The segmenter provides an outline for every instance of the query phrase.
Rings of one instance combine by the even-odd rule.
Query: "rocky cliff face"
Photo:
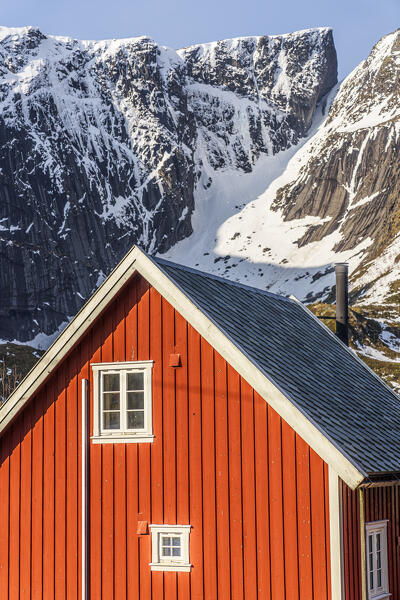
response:
[[[138,242],[149,252],[165,252],[194,231],[193,210],[214,188],[220,174],[233,172],[252,177],[261,161],[289,150],[307,134],[320,98],[336,83],[337,63],[330,29],[311,30],[282,36],[243,38],[196,46],[176,52],[158,45],[148,38],[90,42],[47,36],[34,28],[12,29],[0,28],[0,339],[34,341],[42,337],[42,346],[49,342],[48,336],[75,314],[85,300],[131,246]]]
[[[373,49],[370,55],[342,84],[324,123],[310,144],[308,158],[299,170],[297,178],[279,190],[272,208],[281,209],[285,220],[291,221],[311,216],[319,217],[323,222],[310,227],[298,241],[300,247],[332,237],[332,252],[354,251],[362,241],[367,242],[353,265],[353,296],[365,302],[390,302],[394,284],[400,276],[400,271],[396,264],[400,256],[398,237],[400,225],[400,166],[399,162],[400,140],[400,29],[381,40]]]
[[[251,174],[239,178],[231,169],[224,179],[215,175],[211,192],[202,201],[207,208],[202,210],[198,201],[193,219],[194,232],[188,240],[181,241],[166,253],[171,259],[193,264],[221,275],[248,282],[284,294],[293,294],[303,301],[332,300],[334,277],[332,263],[347,260],[350,264],[353,300],[368,305],[398,303],[400,279],[400,164],[398,159],[400,147],[400,29],[382,39],[373,49],[369,57],[354,70],[343,83],[326,94],[318,106],[306,138],[300,139],[296,145],[271,157],[261,157]],[[207,219],[215,225],[209,235],[205,235]],[[229,205],[229,210],[221,211],[221,198]]]

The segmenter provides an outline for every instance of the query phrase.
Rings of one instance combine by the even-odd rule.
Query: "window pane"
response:
[[[119,429],[120,427],[120,415],[119,411],[117,412],[103,412],[103,429]]]
[[[381,551],[377,552],[377,568],[380,569],[382,565],[381,564],[381,552],[379,552]]]
[[[177,557],[181,556],[181,551],[180,547],[173,547],[172,550],[172,555],[175,556],[179,556]]]
[[[162,545],[165,546],[170,546],[171,542],[171,538],[169,537],[163,537],[162,540]]]
[[[127,397],[127,406],[128,410],[137,409],[142,410],[144,407],[144,392],[128,392]]]
[[[179,546],[180,548],[181,542],[180,538],[179,538],[175,537],[177,538],[172,538],[172,545],[175,546]]]
[[[119,410],[120,406],[120,397],[119,393],[104,393],[103,396],[103,410]]]
[[[143,390],[144,388],[144,373],[142,372],[137,372],[135,373],[128,373],[127,378],[127,389],[130,390]]]
[[[381,569],[378,569],[377,574],[377,586],[378,588],[382,586],[382,573]]]
[[[378,533],[376,535],[376,550],[379,551],[381,550],[381,535],[382,534]]]
[[[167,557],[171,556],[171,548],[169,547],[162,547],[162,556]]]
[[[120,389],[120,377],[118,373],[112,374],[114,373],[108,374],[105,373],[103,376],[103,391],[119,391]]]
[[[127,413],[128,417],[128,428],[131,429],[144,429],[144,411],[131,411]]]

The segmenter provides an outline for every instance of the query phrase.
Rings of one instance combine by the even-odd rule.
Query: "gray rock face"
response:
[[[260,154],[274,154],[298,142],[309,128],[318,100],[336,83],[337,61],[330,29],[311,30],[283,36],[237,39],[188,48],[177,52],[161,47],[148,38],[91,42],[46,36],[34,28],[12,29],[0,29],[0,339],[28,341],[40,333],[50,334],[73,315],[134,242],[151,252],[164,252],[192,232],[191,220],[197,188],[210,186],[210,176],[203,169],[205,159],[216,170],[234,166],[239,171],[250,172]]]
[[[400,273],[397,266],[400,256],[398,244],[400,205],[400,29],[384,38],[374,47],[369,57],[345,80],[331,106],[326,120],[311,142],[308,157],[296,179],[278,191],[274,208],[283,211],[284,218],[289,221],[310,216],[319,217],[323,222],[309,228],[298,241],[299,247],[319,241],[336,232],[337,239],[332,251],[338,252],[355,249],[362,241],[366,242],[352,276],[354,284],[354,294],[363,298],[368,289],[375,286],[367,295],[374,302],[389,301],[397,286]]]

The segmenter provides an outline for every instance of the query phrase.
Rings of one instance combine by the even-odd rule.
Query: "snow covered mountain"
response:
[[[213,177],[213,184],[196,207],[192,220],[194,232],[191,237],[175,245],[167,254],[171,259],[199,265],[200,268],[267,288],[275,292],[294,295],[308,302],[330,298],[334,283],[333,262],[348,260],[350,264],[353,301],[363,305],[380,304],[399,305],[400,267],[400,85],[400,29],[382,39],[373,49],[369,57],[354,70],[341,85],[335,86],[320,103],[307,137],[288,149],[273,156],[262,155],[251,174],[243,174],[231,168]]]
[[[337,62],[331,29],[323,28],[279,36],[242,38],[195,46],[178,51],[161,47],[148,38],[91,42],[43,35],[38,29],[30,28],[0,28],[0,339],[30,341],[35,345],[46,345],[54,332],[64,325],[133,243],[139,242],[149,252],[171,253],[175,259],[239,277],[249,277],[259,285],[276,284],[270,276],[270,263],[276,260],[268,232],[272,228],[271,214],[279,225],[275,237],[281,238],[283,216],[262,199],[284,170],[290,157],[303,145],[316,114],[318,104],[337,82]],[[290,235],[280,251],[277,273],[283,273],[286,249],[296,245],[297,233]],[[320,215],[307,216],[308,222],[321,223]],[[253,252],[259,241],[262,252]]]

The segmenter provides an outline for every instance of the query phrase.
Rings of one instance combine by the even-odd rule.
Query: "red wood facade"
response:
[[[87,378],[92,391],[91,362],[153,359],[153,443],[109,444],[89,444],[89,575],[91,600],[321,600],[330,599],[330,571],[328,481],[328,466],[181,316],[138,275],[127,284],[0,439],[0,599],[69,600],[80,598],[81,532],[81,436],[80,379]],[[151,572],[151,535],[137,535],[137,522],[191,524],[190,557],[193,567],[191,573]],[[181,354],[181,367],[169,367],[171,353]],[[90,432],[93,424],[93,400],[90,404]]]
[[[360,526],[360,505],[362,511],[362,505],[360,501],[360,493],[364,494],[364,518],[366,523],[388,519],[387,539],[388,559],[389,590],[392,600],[400,600],[400,486],[373,487],[352,491],[346,484],[342,483],[341,488],[343,512],[343,554],[345,599],[362,599],[361,537]]]

